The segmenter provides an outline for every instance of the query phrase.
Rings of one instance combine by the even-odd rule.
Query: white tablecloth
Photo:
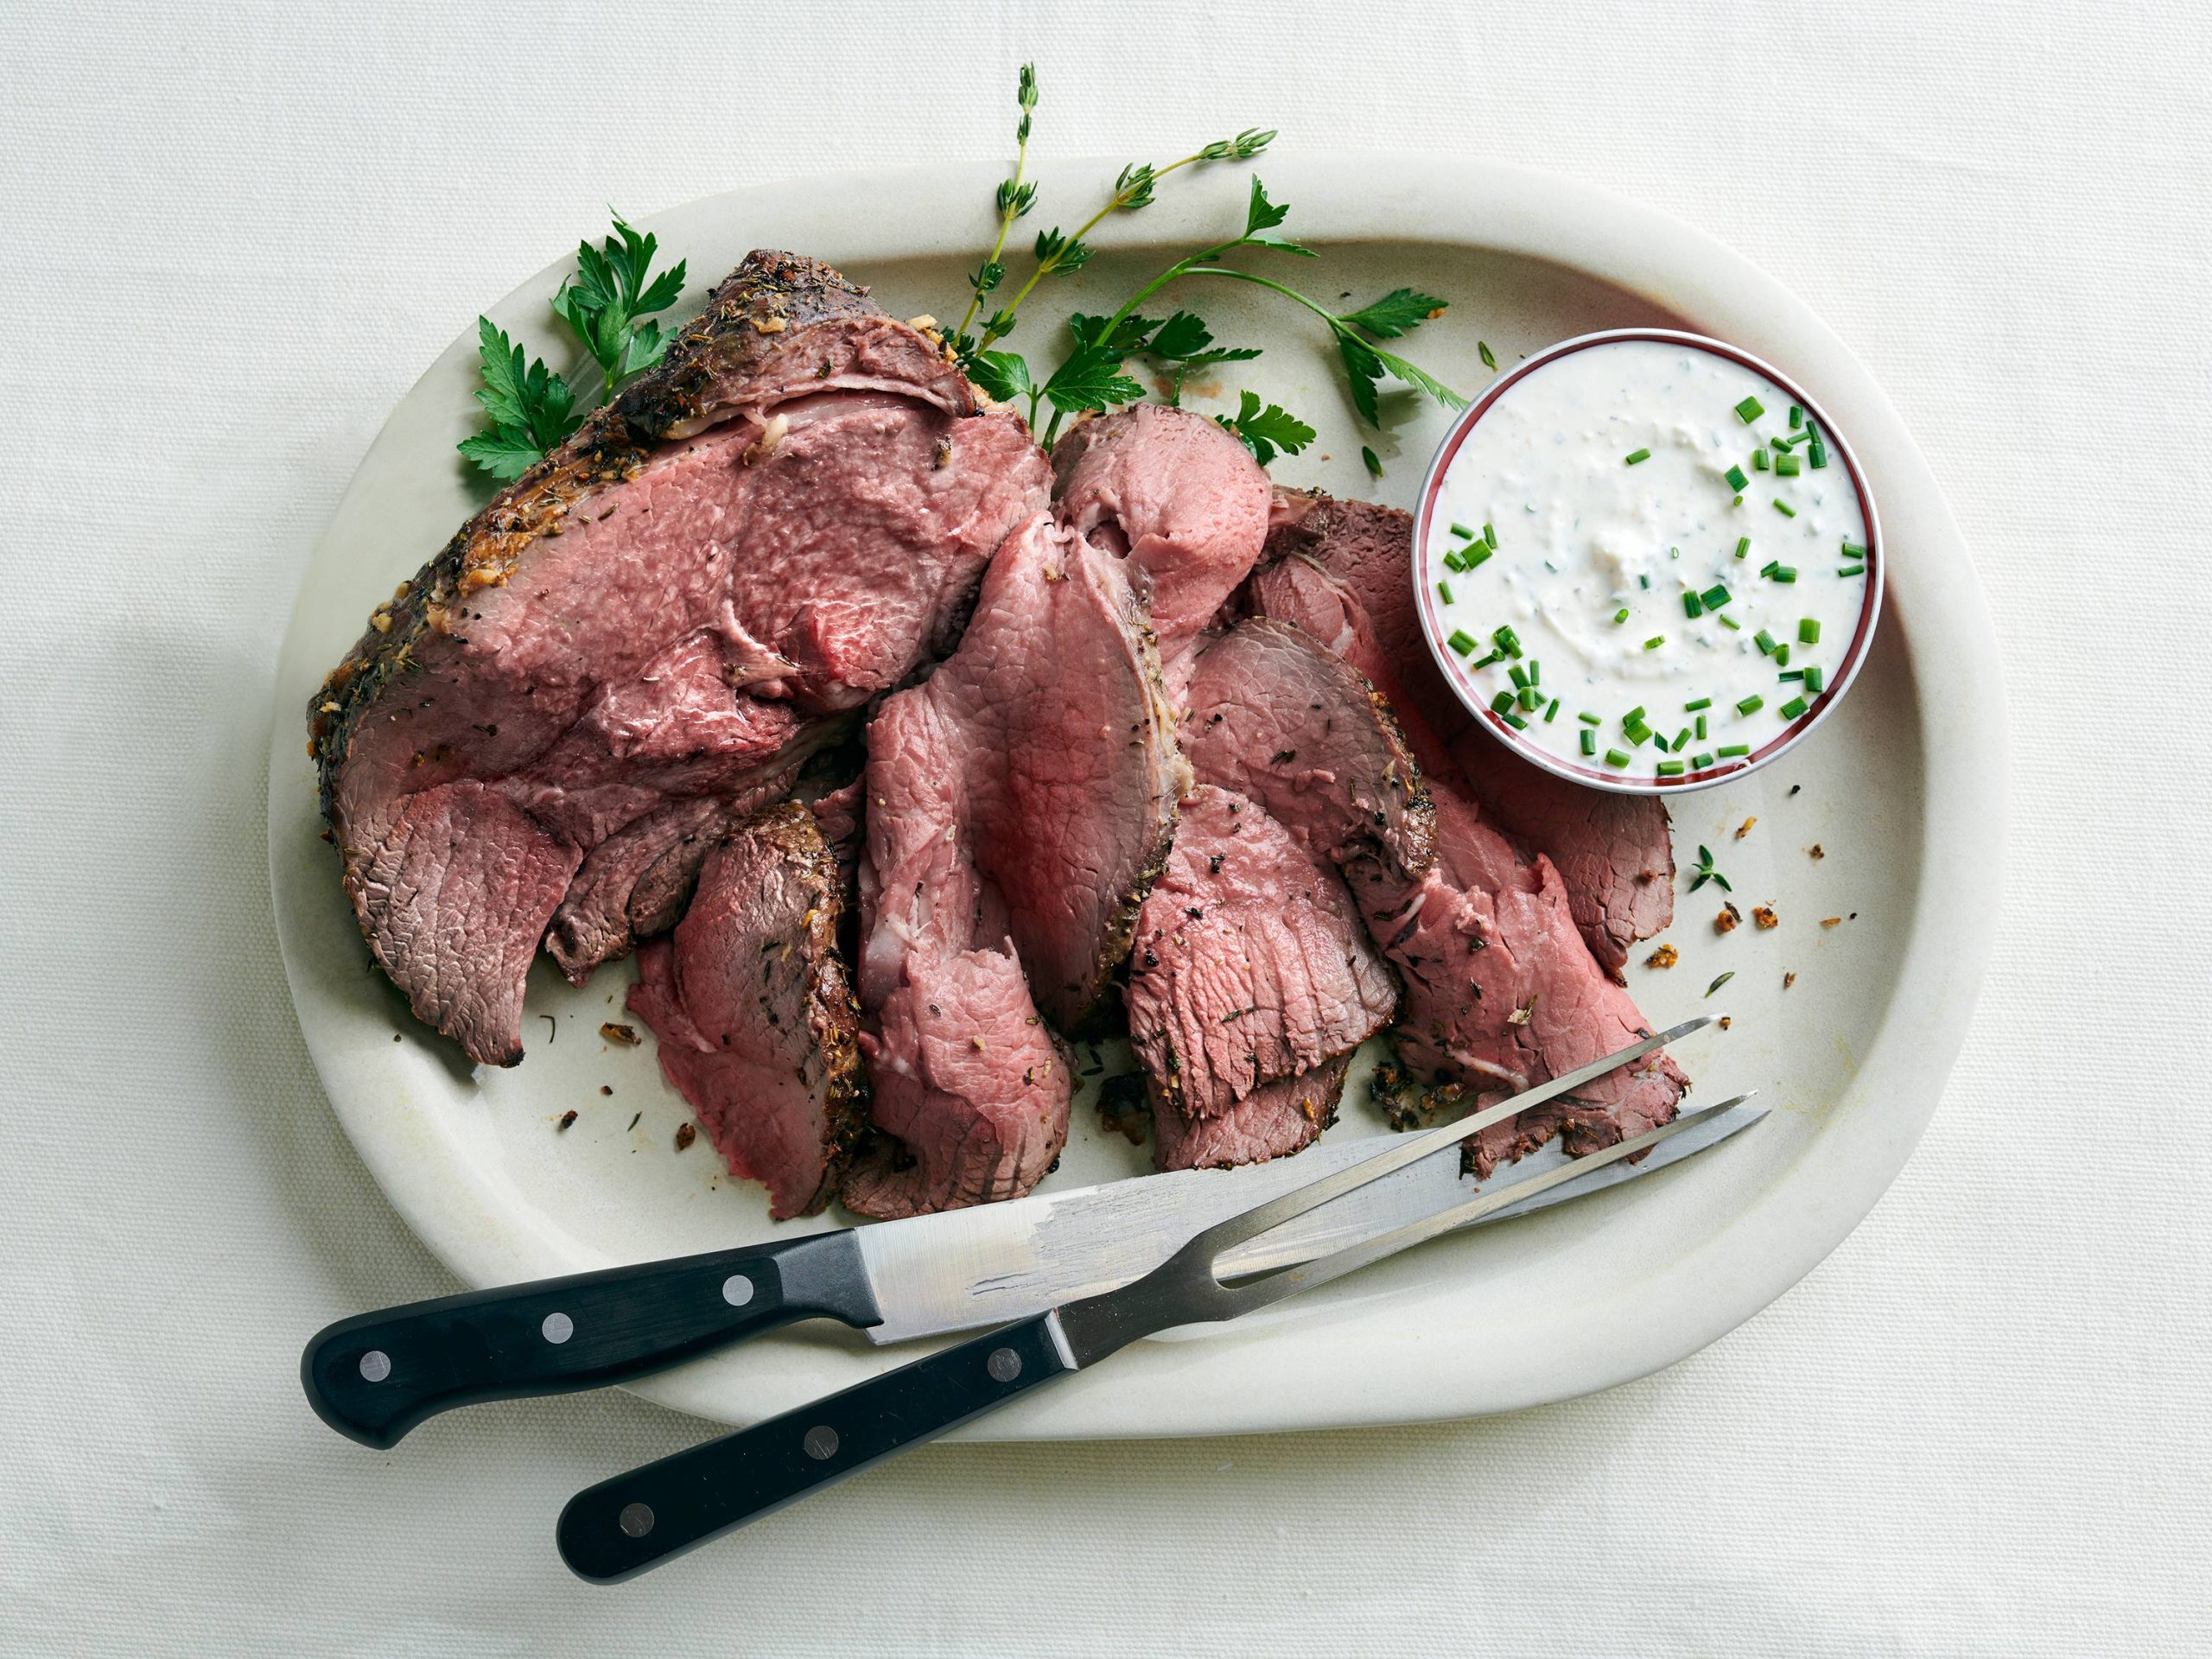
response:
[[[2212,1644],[2205,1565],[2212,1510],[2212,1153],[2191,1046],[2207,989],[2208,611],[2208,35],[2196,8],[1861,6],[1228,4],[948,7],[553,5],[468,22],[448,6],[15,4],[0,29],[0,371],[12,454],[0,477],[0,1651],[28,1654],[797,1652],[2201,1652]],[[292,1018],[271,928],[262,830],[272,658],[305,553],[393,400],[480,307],[601,223],[743,182],[1004,150],[1014,66],[1029,54],[1044,78],[1039,153],[1156,156],[1247,124],[1279,124],[1289,147],[1423,146],[1551,166],[1662,205],[1742,248],[1820,308],[1885,382],[1952,493],[2005,638],[2016,791],[2008,897],[1984,1002],[1934,1126],[1890,1196],[1826,1265],[1749,1326],[1672,1371],[1576,1404],[1462,1425],[1198,1443],[931,1449],[623,1592],[571,1580],[549,1546],[558,1503],[589,1480],[696,1439],[698,1427],[616,1393],[439,1419],[390,1456],[344,1444],[308,1414],[292,1371],[303,1336],[340,1313],[452,1288],[369,1183],[326,1107]]]

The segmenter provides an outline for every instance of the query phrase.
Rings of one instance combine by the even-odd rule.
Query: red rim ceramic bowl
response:
[[[1444,678],[1484,731],[1526,760],[1556,776],[1610,792],[1666,794],[1696,790],[1738,779],[1777,760],[1804,741],[1842,702],[1869,651],[1882,606],[1885,556],[1872,493],[1848,440],[1815,398],[1771,365],[1724,341],[1681,331],[1634,328],[1599,332],[1567,340],[1530,356],[1498,377],[1448,429],[1425,475],[1415,512],[1412,573],[1427,644]],[[1433,586],[1426,579],[1430,537],[1440,533],[1439,497],[1446,473],[1474,427],[1519,382],[1550,362],[1592,346],[1624,341],[1656,341],[1688,346],[1736,363],[1774,382],[1808,414],[1853,487],[1866,529],[1866,594],[1853,638],[1827,688],[1797,719],[1749,754],[1672,778],[1633,777],[1560,756],[1522,738],[1480,698],[1446,642],[1448,634]]]

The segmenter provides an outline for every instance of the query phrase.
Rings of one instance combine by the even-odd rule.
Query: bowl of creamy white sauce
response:
[[[1491,734],[1549,772],[1599,789],[1633,792],[1700,788],[1740,776],[1801,742],[1844,696],[1868,651],[1881,606],[1882,551],[1873,499],[1851,448],[1811,398],[1767,364],[1726,343],[1684,333],[1637,328],[1579,336],[1529,358],[1502,375],[1447,431],[1422,486],[1413,556],[1425,633],[1447,683]]]

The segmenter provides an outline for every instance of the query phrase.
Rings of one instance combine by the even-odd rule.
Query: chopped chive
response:
[[[1694,592],[1685,590],[1681,596],[1686,617],[1694,620],[1704,613],[1705,607],[1700,595]]]
[[[1755,472],[1768,472],[1770,467],[1766,450],[1761,449],[1754,452],[1751,457],[1751,469]]]
[[[1822,671],[1818,665],[1808,665],[1803,671],[1803,683],[1806,692],[1809,695],[1816,695],[1821,690],[1823,683]]]
[[[1516,689],[1526,687],[1529,683],[1527,671],[1517,663],[1510,667],[1510,676],[1513,683]]]
[[[1608,764],[1616,767],[1625,767],[1630,763],[1631,758],[1630,753],[1617,748],[1609,748],[1604,757]]]
[[[1456,574],[1463,572],[1465,568],[1459,557],[1457,550],[1448,550],[1443,555],[1441,562],[1447,569]]]
[[[1791,670],[1781,672],[1777,677],[1778,681],[1784,682],[1802,681],[1803,675],[1803,670]]]
[[[1483,540],[1489,548],[1495,550],[1497,545],[1497,536],[1493,524],[1486,522],[1483,527]]]
[[[1869,551],[1866,546],[1852,543],[1847,539],[1841,542],[1840,550],[1842,556],[1847,558],[1863,558]]]
[[[1713,703],[1710,696],[1701,696],[1694,700],[1686,702],[1683,706],[1685,713],[1693,713],[1709,709]]]
[[[1707,721],[1706,714],[1700,713],[1696,717],[1694,724],[1694,734],[1697,739],[1702,741],[1707,737]]]
[[[1660,776],[1681,776],[1685,770],[1684,763],[1679,760],[1669,760],[1658,763],[1656,768],[1656,774]]]
[[[1749,480],[1748,476],[1740,466],[1732,466],[1724,475],[1732,489],[1739,493],[1747,487]]]
[[[1448,645],[1453,652],[1464,657],[1470,655],[1476,648],[1477,641],[1462,630],[1455,630],[1447,641]]]
[[[1586,756],[1595,755],[1596,752],[1596,734],[1592,730],[1586,728],[1580,733],[1581,753]]]
[[[1757,693],[1738,701],[1735,706],[1739,715],[1748,716],[1757,712],[1764,707],[1764,698]]]
[[[1669,747],[1672,752],[1679,753],[1687,747],[1688,742],[1693,734],[1690,728],[1687,726],[1678,733]]]
[[[1762,627],[1754,636],[1755,641],[1763,654],[1771,655],[1777,648],[1777,642],[1767,629]]]
[[[1485,546],[1478,545],[1463,556],[1461,568],[1463,571],[1471,571],[1492,556],[1491,550]]]
[[[1774,581],[1785,584],[1795,583],[1798,574],[1795,567],[1777,564],[1771,571],[1771,576]]]
[[[1527,730],[1528,721],[1518,714],[1509,711],[1503,715],[1503,721],[1516,730]]]
[[[1622,723],[1624,728],[1631,726],[1643,719],[1647,712],[1643,705],[1639,704],[1623,716]]]
[[[1821,636],[1821,626],[1819,620],[1814,618],[1804,618],[1800,620],[1797,637],[1801,643],[1810,644],[1819,643]]]
[[[1772,504],[1776,510],[1786,517],[1793,518],[1797,516],[1796,510],[1779,498],[1773,498]]]
[[[1809,467],[1815,470],[1823,469],[1827,466],[1827,453],[1825,445],[1815,436],[1808,446],[1808,461]]]
[[[1588,726],[1596,727],[1602,723],[1601,717],[1594,713],[1587,711],[1582,711],[1578,714],[1578,720]]]
[[[1791,645],[1785,642],[1778,645],[1772,655],[1774,662],[1777,668],[1785,667],[1790,659]]]
[[[1739,560],[1745,558],[1751,548],[1751,539],[1747,537],[1741,537],[1738,541],[1733,556]]]
[[[1725,584],[1718,584],[1704,591],[1699,597],[1703,608],[1707,611],[1719,611],[1730,601],[1731,596]]]
[[[1764,413],[1764,408],[1756,397],[1748,397],[1735,405],[1735,410],[1745,424],[1751,424]]]
[[[1464,539],[1472,539],[1474,532],[1462,524],[1453,522],[1449,525],[1450,533]]]
[[[1560,700],[1554,698],[1550,702],[1544,714],[1543,718],[1546,723],[1551,723],[1555,718],[1560,706]]]
[[[1529,683],[1534,685],[1541,683],[1541,664],[1539,660],[1531,658],[1529,663]]]
[[[1670,546],[1669,550],[1669,556],[1672,559],[1680,559],[1680,549],[1675,546]]]
[[[1648,728],[1640,725],[1624,734],[1632,747],[1639,747],[1651,738],[1652,734]]]
[[[1617,626],[1625,623],[1629,619],[1630,613],[1629,609],[1624,607],[1617,610],[1612,621]]]
[[[1802,696],[1791,699],[1781,706],[1779,712],[1786,719],[1794,720],[1805,713],[1808,705]]]
[[[1517,699],[1520,708],[1525,710],[1532,711],[1541,706],[1544,699],[1540,690],[1533,686],[1524,686],[1519,691]]]
[[[1803,424],[1803,412],[1801,407],[1793,404],[1789,408],[1788,416],[1788,426],[1794,430],[1802,428]]]
[[[1854,564],[1840,568],[1838,574],[1840,577],[1850,577],[1863,574],[1865,568],[1863,564]]]
[[[1651,453],[1648,448],[1638,449],[1629,454],[1624,459],[1624,466],[1633,466],[1649,459]]]
[[[1516,695],[1512,690],[1500,690],[1491,701],[1491,707],[1492,713],[1503,714],[1513,706]]]
[[[1647,651],[1654,650],[1662,646],[1665,641],[1665,635],[1649,637],[1643,644],[1643,649]]]
[[[1480,670],[1503,659],[1503,653],[1494,651],[1474,661],[1471,666],[1474,670]]]
[[[1764,577],[1771,578],[1776,571],[1781,568],[1778,560],[1770,560],[1758,569],[1758,575]]]
[[[1435,584],[1442,604],[1449,605],[1454,602],[1452,592],[1448,582],[1440,580]]]
[[[1750,752],[1748,745],[1741,744],[1721,746],[1716,752],[1720,758],[1737,758],[1747,755]]]
[[[1724,613],[1719,619],[1722,626],[1732,631],[1741,631],[1741,625],[1730,616]]]
[[[1802,461],[1794,455],[1785,454],[1777,457],[1773,468],[1777,476],[1789,477],[1802,475]]]
[[[1780,436],[1770,438],[1769,446],[1778,456],[1789,454],[1792,441]]]
[[[1708,753],[1700,753],[1692,757],[1690,763],[1693,769],[1701,771],[1712,766],[1714,762],[1714,756]]]
[[[1510,626],[1502,626],[1493,631],[1492,639],[1498,649],[1516,658],[1522,654],[1520,642],[1516,634]]]

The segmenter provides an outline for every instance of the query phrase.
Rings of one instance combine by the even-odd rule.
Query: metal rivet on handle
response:
[[[742,1274],[734,1274],[727,1278],[721,1286],[721,1294],[727,1303],[734,1307],[741,1307],[748,1304],[753,1299],[755,1288],[752,1281]]]
[[[575,1327],[571,1318],[564,1313],[556,1312],[546,1316],[541,1325],[542,1335],[547,1342],[556,1345],[567,1342],[573,1335]]]
[[[363,1354],[359,1363],[359,1374],[366,1381],[372,1383],[381,1382],[390,1376],[392,1367],[389,1356],[381,1351],[372,1350]]]
[[[1001,1382],[1009,1382],[1018,1378],[1022,1368],[1022,1362],[1019,1354],[1010,1347],[1001,1347],[993,1351],[987,1358],[987,1370],[993,1379]]]
[[[618,1516],[618,1524],[624,1534],[632,1538],[642,1538],[652,1531],[655,1523],[654,1511],[643,1502],[633,1502],[622,1508]]]
[[[826,1460],[835,1455],[841,1443],[835,1429],[826,1425],[817,1425],[808,1431],[803,1439],[803,1448],[808,1456],[817,1460]]]

